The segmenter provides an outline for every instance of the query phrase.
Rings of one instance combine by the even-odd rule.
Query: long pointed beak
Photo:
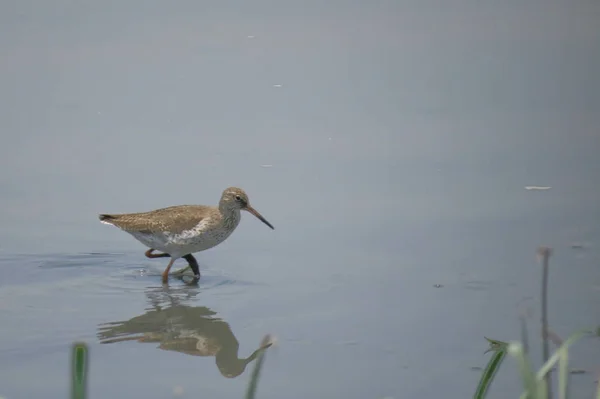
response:
[[[257,211],[249,205],[246,205],[243,209],[249,212],[255,216],[264,223],[272,229],[274,230],[274,227]]]

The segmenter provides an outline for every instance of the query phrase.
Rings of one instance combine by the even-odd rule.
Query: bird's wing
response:
[[[197,205],[180,205],[155,210],[147,212],[122,214],[103,214],[99,215],[101,222],[113,225],[129,232],[153,233],[168,231],[174,233],[179,233],[194,227],[216,210],[209,206]]]

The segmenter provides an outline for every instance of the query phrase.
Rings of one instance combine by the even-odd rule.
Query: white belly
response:
[[[150,234],[138,232],[128,232],[135,238],[143,244],[149,247],[169,254],[174,258],[178,258],[185,255],[209,249],[219,244],[229,237],[234,229],[217,228],[206,230],[204,225],[203,227],[201,223],[191,230],[187,230],[177,234],[166,232],[159,232]]]

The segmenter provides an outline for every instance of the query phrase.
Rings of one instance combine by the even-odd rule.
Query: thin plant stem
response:
[[[528,337],[528,333],[527,329],[526,320],[524,315],[523,315],[519,317],[521,328],[521,337],[524,351],[527,355],[529,352]]]
[[[541,299],[541,310],[542,338],[543,360],[544,365],[548,361],[549,357],[548,321],[547,308],[548,275],[549,273],[549,258],[552,252],[552,250],[548,247],[540,247],[538,250],[538,255],[542,260],[542,276]],[[553,398],[551,387],[551,376],[549,372],[545,377],[548,397]]]

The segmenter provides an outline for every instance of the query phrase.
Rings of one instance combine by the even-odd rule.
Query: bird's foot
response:
[[[191,270],[191,268],[188,264],[188,266],[182,268],[178,270],[172,272],[171,274],[174,275],[180,276],[184,274],[187,270]]]
[[[183,278],[183,277],[184,276],[180,277],[185,283],[187,285],[197,286],[198,283],[200,279],[200,275],[193,275],[191,279],[188,280]]]

